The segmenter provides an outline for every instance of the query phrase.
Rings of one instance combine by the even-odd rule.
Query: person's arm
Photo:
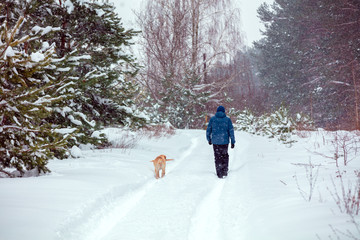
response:
[[[231,120],[229,117],[229,123],[228,125],[229,129],[229,133],[231,141],[231,145],[234,145],[235,143],[235,137],[233,125]]]
[[[207,142],[208,140],[209,144],[211,144],[211,140],[212,126],[212,119],[210,119],[207,127],[206,134]]]

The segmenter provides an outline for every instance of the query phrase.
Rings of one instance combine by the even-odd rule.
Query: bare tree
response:
[[[231,62],[236,53],[242,46],[242,37],[240,29],[240,16],[239,9],[233,7],[231,0],[155,0],[146,2],[144,9],[137,13],[137,20],[142,32],[141,44],[145,69],[140,80],[156,102],[165,106],[171,104],[163,102],[164,92],[175,85],[183,89],[188,89],[195,96],[201,93],[208,92],[208,101],[219,101],[223,97],[222,92],[231,81],[231,79],[224,79],[220,81],[211,77],[212,70]]]
[[[143,81],[147,88],[152,93],[152,97],[156,99],[160,98],[157,93],[166,86],[163,86],[162,81],[167,78],[176,78],[181,75],[180,70],[186,68],[186,60],[190,52],[187,46],[188,18],[188,11],[187,0],[180,1],[158,0],[148,1],[144,10],[137,14],[139,24],[142,31],[142,37],[140,41],[143,49],[143,58],[145,69]]]

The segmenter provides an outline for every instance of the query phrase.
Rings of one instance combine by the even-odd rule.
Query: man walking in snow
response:
[[[213,144],[216,172],[219,178],[223,178],[227,176],[228,171],[228,167],[229,157],[228,153],[229,137],[231,140],[231,148],[234,148],[235,144],[235,138],[233,126],[232,122],[230,118],[226,116],[225,112],[225,108],[223,106],[219,106],[215,115],[210,120],[207,127],[206,134],[207,140],[211,146]]]

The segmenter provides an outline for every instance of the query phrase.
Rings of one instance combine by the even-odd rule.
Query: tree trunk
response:
[[[357,85],[356,79],[355,66],[356,63],[353,63],[352,68],[352,74],[354,90],[355,112],[355,117],[356,129],[358,130],[360,129],[359,118],[359,103]]]
[[[198,46],[199,28],[199,4],[196,3],[196,0],[192,0],[191,2],[192,12],[192,63],[192,68],[195,69],[196,67],[198,52]]]

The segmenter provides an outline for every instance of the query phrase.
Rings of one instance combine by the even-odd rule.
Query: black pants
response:
[[[224,145],[213,145],[215,161],[216,172],[218,177],[221,178],[223,178],[227,176],[228,170],[229,155],[228,154],[228,144]]]

